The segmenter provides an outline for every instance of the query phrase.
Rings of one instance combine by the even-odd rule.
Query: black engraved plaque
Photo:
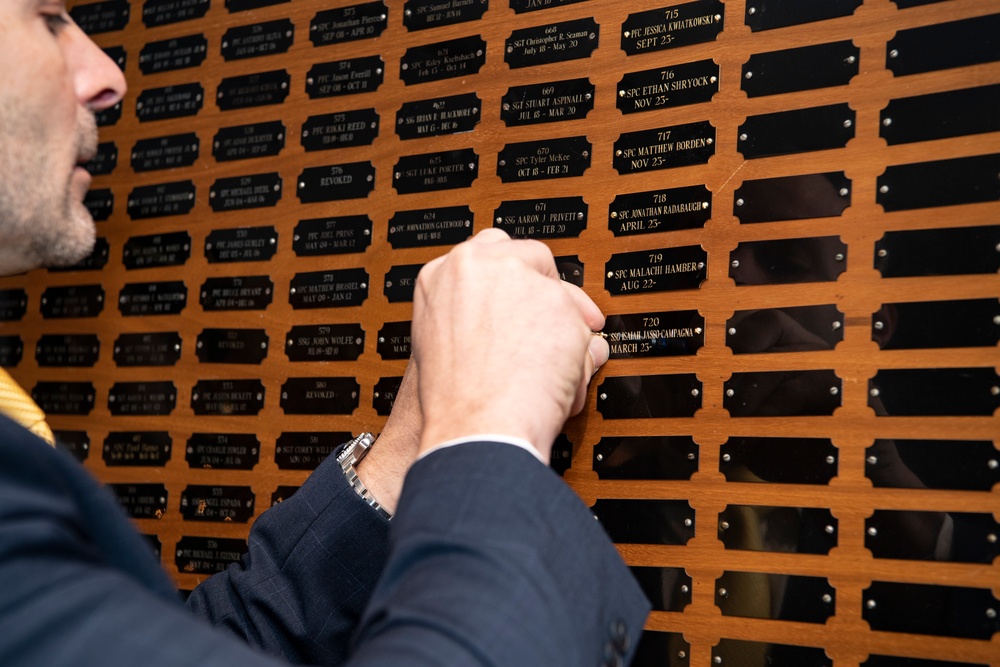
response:
[[[996,249],[1000,242],[1000,224],[995,226],[886,232],[875,244],[875,267],[884,278],[939,275],[990,274],[1000,271],[1000,253]]]
[[[360,324],[328,324],[326,325],[303,325],[293,326],[286,336],[285,352],[291,362],[308,361],[355,361],[364,350],[365,334]]]
[[[38,382],[31,392],[32,398],[42,411],[49,414],[78,415],[86,415],[90,413],[94,406],[96,392],[92,383],[88,382]]]
[[[293,238],[293,250],[297,256],[318,256],[364,252],[371,243],[372,221],[367,215],[337,217],[301,220],[295,227]]]
[[[364,198],[368,196],[375,186],[375,169],[370,161],[305,168],[298,178],[297,194],[302,203],[309,203]]]
[[[118,367],[160,366],[174,366],[181,356],[182,339],[177,332],[151,332],[149,333],[122,333],[115,341],[113,352],[113,358]]]
[[[143,23],[149,28],[200,18],[206,14],[210,5],[210,0],[144,0],[143,9]]]
[[[118,154],[117,145],[113,142],[103,142],[98,145],[94,157],[83,166],[92,175],[106,175],[111,173],[117,167]]]
[[[0,367],[9,368],[15,367],[19,364],[23,357],[24,346],[21,337],[17,335],[0,336]]]
[[[102,458],[107,466],[129,466],[162,467],[170,460],[172,440],[168,432],[162,431],[139,431],[135,432],[112,432],[105,438],[102,453]]]
[[[116,46],[114,47],[102,47],[102,49],[118,66],[120,70],[125,71],[127,60],[127,53],[123,46]]]
[[[278,235],[276,229],[272,226],[262,226],[220,230],[214,230],[207,235],[205,246],[205,255],[209,263],[245,262],[256,261],[269,261],[277,251]]]
[[[508,4],[517,14],[537,11],[574,4],[587,0],[508,0]]]
[[[119,293],[118,304],[119,309],[123,316],[166,315],[173,315],[182,312],[187,302],[187,289],[183,281],[166,281],[164,282],[130,283],[125,285]]]
[[[232,470],[251,470],[259,462],[260,452],[260,443],[256,434],[250,433],[195,433],[188,439],[185,458],[190,468],[202,468]]]
[[[749,0],[746,5],[745,24],[755,32],[827,20],[852,15],[864,0],[825,0],[819,3],[803,2],[796,0]]]
[[[778,553],[794,553],[826,555],[837,545],[838,522],[832,515],[829,509],[748,505],[729,505],[719,514],[718,527],[718,537],[726,549]]]
[[[748,180],[735,190],[733,213],[743,224],[840,216],[851,203],[852,183],[842,171],[812,174]]]
[[[384,80],[384,62],[380,56],[371,56],[316,64],[308,71],[306,81],[306,91],[311,99],[342,96],[376,91]]]
[[[129,415],[163,416],[171,413],[176,406],[176,389],[172,381],[162,382],[116,382],[109,391],[108,398],[108,408],[112,415],[118,416]]]
[[[211,415],[252,416],[257,415],[264,406],[265,398],[265,389],[260,379],[242,380],[199,380],[192,389],[191,400],[191,407],[196,415]]]
[[[364,268],[348,269],[297,273],[291,280],[289,292],[289,301],[294,309],[306,309],[359,306],[368,298],[369,275]]]
[[[730,254],[730,265],[729,276],[739,285],[793,284],[836,281],[846,269],[847,246],[836,236],[793,239],[779,239],[767,241],[741,242]]]
[[[513,31],[505,43],[505,54],[504,59],[511,69],[589,58],[599,43],[600,27],[592,17],[571,21],[548,24]]]
[[[277,20],[229,28],[222,37],[221,52],[225,61],[251,58],[287,52],[294,40],[294,25],[291,20],[286,18]]]
[[[123,264],[128,270],[146,268],[183,265],[190,257],[191,237],[186,231],[172,233],[130,237],[123,246]]]
[[[379,117],[373,108],[352,111],[312,116],[304,122],[301,134],[301,143],[306,151],[313,151],[370,145],[379,134]]]
[[[724,616],[781,620],[822,624],[835,614],[835,591],[826,578],[817,577],[749,572],[726,571],[716,580],[715,603]],[[761,591],[774,591],[778,597],[767,602],[767,596],[761,599]]]
[[[201,363],[260,364],[267,357],[269,339],[264,329],[230,329],[206,328],[198,336],[196,346],[196,355]]]
[[[711,59],[658,68],[625,74],[617,87],[617,108],[624,114],[628,114],[707,102],[711,100],[719,88],[719,66]]]
[[[631,419],[677,417],[692,417],[697,410],[702,407],[702,382],[693,374],[661,375],[607,377],[598,388],[597,409],[605,419]]]
[[[643,437],[604,437],[594,446],[593,469],[600,479],[623,480],[689,480],[698,468],[698,446],[690,436],[647,436]]]
[[[695,512],[686,500],[618,499],[599,499],[590,509],[601,523],[614,543],[676,545],[685,545],[694,535]]]
[[[190,166],[199,158],[200,142],[197,133],[188,133],[138,140],[133,147],[131,153],[131,165],[136,173]]]
[[[341,445],[353,438],[352,434],[348,432],[283,432],[277,439],[275,454],[275,461],[280,470],[314,470]]]
[[[477,20],[481,19],[488,8],[488,0],[408,0],[404,3],[403,22],[409,31],[415,31]]]
[[[202,108],[204,101],[204,89],[200,83],[191,83],[143,90],[139,95],[136,104],[136,115],[140,122],[144,122],[177,118],[196,115]]]
[[[114,126],[120,119],[122,114],[122,102],[120,101],[112,106],[97,112],[95,114],[96,123],[98,127]]]
[[[286,70],[282,69],[258,73],[224,78],[219,84],[216,94],[216,102],[220,109],[224,111],[279,104],[284,102],[290,91],[290,76]]]
[[[881,113],[880,135],[890,145],[993,132],[1000,130],[1000,84],[896,99],[891,100],[888,105]]]
[[[102,285],[81,285],[77,286],[54,286],[46,288],[41,298],[40,311],[44,319],[85,318],[97,317],[102,311],[104,307],[104,291]]]
[[[386,322],[380,330],[377,343],[377,351],[383,360],[408,359],[412,351],[411,324],[410,320],[400,322]]]
[[[231,522],[246,523],[254,514],[255,495],[249,486],[218,486],[188,485],[181,494],[180,511],[185,521]]]
[[[804,667],[832,667],[832,662],[827,656],[824,648],[784,644],[731,639],[723,638],[712,649],[713,661],[717,664],[738,664],[744,656],[753,656],[761,660],[760,664],[781,666],[788,665],[796,665]]]
[[[667,356],[683,356],[695,354],[704,344],[704,318],[695,310],[670,312],[655,312],[608,316],[604,331],[610,350],[610,359],[644,358]]]
[[[753,54],[743,66],[741,87],[750,98],[763,96],[846,85],[859,71],[860,49],[849,40],[763,53]]]
[[[187,574],[196,574],[211,575],[225,570],[230,564],[239,562],[241,558],[248,550],[246,541],[242,539],[194,537],[184,536],[177,542],[174,562],[179,572]],[[237,0],[227,0],[227,5],[234,5]]]
[[[869,392],[869,405],[878,416],[991,416],[1000,404],[1000,378],[992,368],[934,368],[930,369],[882,369],[868,382]]]
[[[738,150],[748,159],[842,148],[855,136],[855,124],[856,112],[845,103],[819,107],[751,116],[739,127]]]
[[[960,347],[994,347],[1000,339],[1000,300],[993,298],[884,304],[872,317],[872,339],[883,349],[922,349]]]
[[[86,431],[79,431],[59,430],[55,429],[53,433],[56,439],[57,446],[71,453],[76,459],[82,463],[88,458],[90,447],[90,437]]]
[[[634,132],[622,133],[615,143],[613,166],[621,175],[677,167],[705,164],[715,153],[715,128],[707,121],[698,122]]]
[[[738,311],[726,322],[726,344],[736,354],[749,354],[832,350],[844,337],[844,315],[833,305],[817,305],[767,309],[758,309]]]
[[[531,85],[510,87],[503,97],[501,107],[501,118],[508,127],[520,126],[563,121],[585,119],[594,106],[595,86],[586,77]]]
[[[556,267],[560,280],[570,283],[582,288],[583,284],[585,267],[577,254],[570,256],[559,256],[555,257]]]
[[[138,186],[131,191],[128,198],[127,208],[128,214],[132,220],[136,220],[188,214],[195,205],[196,195],[196,187],[191,180],[187,180],[147,186]]]
[[[1000,619],[996,611],[1000,603],[988,588],[967,588],[942,585],[873,581],[870,587],[864,590],[862,616],[874,631],[894,632],[988,640],[1000,630]]]
[[[96,334],[43,334],[36,345],[35,354],[36,361],[40,367],[92,367],[98,360],[100,348],[100,340]]]
[[[91,35],[121,30],[128,24],[130,17],[130,5],[128,0],[106,0],[101,2],[75,5],[69,12],[71,17],[86,34]]]
[[[352,414],[359,404],[360,385],[354,377],[307,377],[293,378],[287,379],[282,386],[280,405],[285,414],[316,414],[323,415],[338,414],[347,415]]]
[[[396,133],[403,140],[446,135],[472,131],[480,121],[482,104],[475,92],[464,94],[403,103],[396,116]]]
[[[759,437],[730,437],[720,448],[719,469],[730,482],[826,485],[838,472],[838,451],[829,439],[813,438]]]
[[[712,194],[704,185],[699,185],[618,195],[609,207],[609,228],[615,236],[625,236],[677,230],[701,228],[712,216]]]
[[[161,519],[166,512],[168,495],[166,488],[163,484],[108,484],[119,502],[129,516],[136,519]]]
[[[1000,526],[989,513],[895,510],[877,510],[865,521],[865,547],[870,550],[875,558],[940,561],[990,564],[1000,553]]]
[[[841,406],[842,387],[843,381],[831,370],[803,370],[799,371],[769,371],[734,373],[724,384],[723,407],[734,417],[817,416],[830,415]]]
[[[28,299],[26,291],[21,288],[14,288],[0,290],[0,321],[18,321],[22,319],[26,312]]]
[[[498,155],[497,172],[503,183],[555,179],[582,176],[591,165],[592,146],[585,136],[506,144]]]
[[[379,379],[374,388],[372,405],[378,415],[383,416],[388,416],[392,409],[400,386],[402,382],[402,376],[397,376],[393,377],[383,377]]]
[[[400,78],[407,85],[411,85],[477,74],[486,60],[486,43],[480,35],[463,38],[408,48],[400,61]]]
[[[377,37],[384,31],[388,24],[388,9],[383,1],[358,4],[346,7],[318,12],[310,22],[310,39],[315,47],[336,44]]]
[[[692,289],[697,289],[707,277],[707,252],[699,245],[614,254],[607,263],[605,269],[605,289],[613,295],[620,295]]]
[[[210,188],[209,201],[214,212],[237,210],[275,206],[282,196],[282,179],[278,172],[268,173],[217,179]]]
[[[915,483],[929,489],[988,491],[1000,480],[1000,453],[989,440],[973,441],[947,440],[893,440],[879,439],[865,451],[865,474],[875,488],[913,488]]]
[[[415,155],[401,156],[395,166],[393,176],[393,186],[399,194],[408,194],[469,187],[478,177],[479,157],[472,148]]]
[[[74,265],[62,267],[48,267],[48,271],[53,272],[86,271],[94,271],[102,269],[108,262],[110,250],[109,242],[103,237],[96,237],[94,247],[89,255]]]
[[[494,211],[494,227],[500,228],[514,238],[552,239],[557,238],[576,238],[586,229],[589,207],[581,196],[545,199],[505,201]]]
[[[996,37],[1000,32],[1000,13],[985,16],[903,30],[899,30],[886,46],[886,67],[896,76],[901,76],[1000,61],[1000,41]]]
[[[983,202],[995,202],[1000,199],[1000,153],[898,165],[890,165],[877,180],[878,189],[876,199],[886,212]]]
[[[418,274],[423,264],[392,266],[386,275],[383,292],[390,303],[407,302],[412,302]]]
[[[273,298],[273,283],[268,275],[225,278],[208,278],[202,286],[200,292],[200,304],[205,311],[244,310],[265,310],[270,304]]]
[[[694,2],[666,7],[630,14],[622,25],[621,42],[621,49],[629,56],[714,41],[722,31],[724,23],[724,4],[719,0],[699,0]]]
[[[146,75],[200,66],[207,56],[208,43],[204,34],[199,33],[182,37],[146,43],[140,52],[139,59],[139,66],[142,73]]]
[[[647,567],[631,566],[630,570],[655,611],[671,611],[680,612],[691,603],[691,592],[692,582],[691,578],[682,568],[670,567]],[[661,656],[667,656],[665,651]]]
[[[472,235],[474,216],[469,206],[455,206],[430,209],[425,209],[396,212],[389,221],[388,240],[394,249],[449,245],[460,243]]]
[[[213,157],[219,162],[274,156],[279,154],[285,145],[286,128],[281,121],[266,122],[220,128],[213,139]]]
[[[85,195],[84,204],[90,213],[95,222],[100,222],[108,219],[113,211],[114,201],[114,195],[112,189],[92,189]]]

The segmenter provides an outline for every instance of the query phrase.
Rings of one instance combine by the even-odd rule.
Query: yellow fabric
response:
[[[45,419],[45,415],[34,401],[6,371],[0,368],[0,412],[21,425],[51,445],[55,446],[55,438]]]

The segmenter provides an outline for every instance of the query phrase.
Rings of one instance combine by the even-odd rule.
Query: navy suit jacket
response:
[[[594,516],[559,478],[525,451],[499,443],[477,443],[441,450],[416,463],[408,474],[385,551],[385,526],[347,487],[332,457],[287,501],[263,514],[254,524],[245,561],[198,587],[185,610],[170,580],[107,490],[97,484],[68,454],[49,448],[23,429],[0,416],[0,666],[254,667],[304,661],[359,666],[499,665],[619,665],[632,657],[649,606]]]

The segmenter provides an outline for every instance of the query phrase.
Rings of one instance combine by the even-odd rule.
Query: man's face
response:
[[[61,0],[0,0],[0,274],[13,274],[40,266],[72,265],[90,253],[94,240],[93,221],[83,202],[91,177],[80,165],[92,157],[98,143],[93,113],[117,103],[125,92],[125,81],[119,69],[70,19]]]

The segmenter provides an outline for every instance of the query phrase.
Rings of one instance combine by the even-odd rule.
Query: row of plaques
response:
[[[941,301],[886,303],[872,317],[872,338],[883,350],[977,347],[994,347],[1000,339],[1000,302],[996,298]],[[843,338],[844,316],[833,304],[738,311],[726,322],[726,344],[734,354],[750,354],[832,350]],[[705,320],[696,310],[609,315],[604,331],[612,359],[644,358],[694,355],[704,344]],[[359,324],[294,325],[286,335],[285,352],[290,361],[355,361],[364,351],[365,333]],[[196,355],[202,363],[259,364],[267,357],[271,343],[265,329],[206,328],[197,336]],[[114,342],[114,360],[117,366],[173,366],[181,357],[181,338],[177,332],[122,333]],[[96,334],[43,334],[35,345],[35,359],[40,367],[92,367],[99,360],[100,340]],[[379,330],[377,351],[383,359],[407,359],[412,351],[409,321],[388,322]],[[296,281],[292,288],[304,307],[338,298],[337,282]],[[0,336],[0,366],[16,367],[23,357],[24,343],[19,335]],[[324,291],[324,285],[333,285],[335,292]]]
[[[993,368],[927,368],[923,369],[882,369],[868,381],[868,406],[879,416],[991,416],[1000,405],[1000,378]],[[842,380],[831,370],[784,370],[734,373],[724,382],[722,404],[732,417],[830,416],[841,406]],[[606,377],[598,387],[597,410],[605,419],[690,418],[703,406],[702,383],[694,373]],[[354,377],[288,377],[280,389],[280,406],[285,414],[352,414],[359,404],[360,385]],[[191,408],[196,415],[257,415],[264,407],[266,390],[260,379],[248,380],[198,380],[191,392]],[[170,415],[176,407],[177,390],[171,381],[116,382],[108,392],[107,405],[111,415]],[[94,409],[97,392],[91,382],[38,382],[32,390],[32,398],[48,414],[87,415]],[[382,378],[375,386],[373,405],[380,415],[389,412],[400,378]]]

